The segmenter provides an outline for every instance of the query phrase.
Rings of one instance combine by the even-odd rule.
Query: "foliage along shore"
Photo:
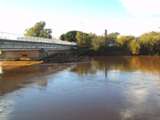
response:
[[[108,46],[110,47],[102,46],[104,47],[101,47],[97,50],[90,48],[81,48],[77,50],[75,50],[73,54],[80,56],[125,56],[132,55],[132,53],[127,49],[122,47],[116,46],[110,46],[112,47]]]
[[[76,54],[79,55],[86,56],[84,55],[94,56],[101,55],[99,56],[105,55],[109,56],[108,55],[112,56],[117,55],[115,56],[124,55],[159,55],[160,53],[160,32],[158,31],[153,31],[145,33],[139,36],[127,35],[120,35],[120,33],[118,32],[113,32],[106,35],[97,35],[94,33],[85,33],[81,31],[72,30],[67,32],[68,33],[62,34],[59,39],[63,41],[76,42],[78,47],[83,49],[79,49]],[[46,23],[43,21],[39,21],[41,22],[38,22],[32,27],[28,29],[26,29],[25,34],[25,36],[30,36],[48,38],[53,38],[55,37],[51,36],[52,30],[50,29],[45,28]]]
[[[128,49],[124,47],[120,46],[102,46],[97,50],[90,48],[80,48],[76,50],[72,50],[74,51],[70,54],[60,53],[62,54],[53,54],[53,55],[49,57],[44,60],[44,63],[65,63],[78,62],[83,62],[90,61],[94,60],[90,57],[95,56],[129,56],[136,55],[131,53],[133,52]],[[157,54],[136,54],[139,55],[159,55]]]
[[[68,33],[64,34],[60,37],[62,39],[60,40],[68,41],[72,42],[73,41],[77,42],[78,47],[80,48],[77,52],[81,55],[104,55],[146,55],[159,55],[160,53],[160,32],[154,31],[150,31],[152,32],[145,33],[137,37],[136,37],[132,35],[119,35],[121,34],[117,32],[109,33],[106,38],[104,35],[99,35],[99,36],[93,33],[89,33],[89,34],[78,31],[69,31]]]
[[[97,51],[96,51],[93,49],[85,48],[81,48],[77,50],[72,50],[74,51],[70,54],[68,54],[62,53],[54,54],[44,60],[44,63],[67,63],[82,62],[86,62],[94,60],[90,57],[93,56],[121,56],[119,55],[124,56],[131,55],[131,52],[124,48],[118,47],[102,47],[102,48]]]

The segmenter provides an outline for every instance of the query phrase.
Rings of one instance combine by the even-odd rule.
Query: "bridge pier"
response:
[[[42,60],[48,57],[53,54],[62,53],[69,53],[72,51],[72,47],[77,45],[75,44],[77,43],[66,42],[58,40],[56,40],[54,41],[50,39],[49,40],[44,38],[30,37],[26,36],[28,37],[21,37],[23,38],[22,40],[16,39],[18,40],[13,40],[1,39],[0,37],[0,60]],[[32,39],[35,39],[33,42]],[[60,42],[58,43],[57,41],[58,41]]]
[[[20,50],[16,51],[1,51],[0,59],[3,60],[41,60],[46,58],[47,56],[46,52],[43,51],[45,50]]]
[[[71,50],[51,50],[42,49],[38,50],[25,50],[9,51],[0,51],[0,60],[34,60],[32,61],[37,60],[43,60],[48,57],[52,55],[53,54],[61,53],[65,53],[67,54],[71,53]]]

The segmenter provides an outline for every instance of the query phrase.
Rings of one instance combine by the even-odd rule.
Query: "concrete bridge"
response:
[[[27,36],[20,35],[8,33],[2,32],[0,32],[0,60],[41,60],[46,58],[53,54],[58,53],[70,53],[73,47],[75,47],[77,44],[73,42],[67,42],[59,40],[55,40],[43,38]]]

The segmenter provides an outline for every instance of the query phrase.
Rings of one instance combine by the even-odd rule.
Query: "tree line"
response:
[[[69,41],[73,41],[77,42],[78,46],[78,47],[83,48],[92,49],[92,50],[101,52],[102,48],[106,49],[106,47],[111,48],[109,49],[114,50],[114,48],[118,50],[123,50],[127,51],[128,54],[139,55],[159,55],[160,53],[160,32],[153,31],[146,33],[143,34],[138,37],[136,37],[132,35],[121,35],[120,37],[120,33],[116,32],[111,33],[107,35],[107,41],[105,41],[105,36],[103,35],[97,35],[93,33],[89,33],[89,34],[81,32],[82,31],[70,31],[65,34],[63,34],[59,37],[63,39],[61,40]]]
[[[105,36],[103,35],[97,35],[94,33],[85,33],[81,31],[80,31],[72,30],[74,31],[69,31],[66,33],[61,35],[60,38],[61,40],[66,41],[73,42],[77,42],[78,47],[82,50],[81,52],[85,54],[86,51],[87,55],[89,53],[92,55],[109,55],[113,54],[114,55],[118,55],[124,53],[130,55],[128,54],[139,55],[159,55],[160,53],[160,32],[153,31],[146,33],[143,34],[138,37],[136,37],[132,35],[120,35],[120,33],[116,32],[109,33],[107,36],[107,41],[105,41]],[[46,29],[45,27],[46,23],[42,21],[41,22],[37,22],[34,26],[28,29],[26,29],[25,34],[25,36],[31,36],[48,38],[52,38],[52,30],[50,29]]]
[[[28,36],[38,37],[47,38],[51,39],[52,37],[51,33],[52,35],[52,29],[45,28],[46,24],[44,21],[39,21],[41,22],[37,22],[34,26],[30,28],[25,30],[25,34],[23,35]]]

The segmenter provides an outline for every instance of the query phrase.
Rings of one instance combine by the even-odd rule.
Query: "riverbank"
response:
[[[55,54],[49,57],[44,60],[44,63],[66,63],[77,62],[81,62],[92,61],[92,58],[87,56],[80,56],[72,54],[67,54],[61,53],[63,54]]]
[[[107,46],[103,46],[101,47],[97,50],[96,50],[92,48],[79,48],[79,49],[74,51],[74,54],[76,54],[80,56],[127,56],[132,55],[130,51],[126,48],[117,46],[111,46],[105,47]]]
[[[44,62],[42,61],[0,61],[0,72],[3,67],[3,70],[7,70],[15,68],[17,68],[21,67],[34,65],[38,64],[42,64]]]
[[[62,63],[68,63],[83,62],[91,61],[94,60],[90,57],[86,56],[80,56],[72,54],[58,53],[59,54],[54,54],[47,58],[43,60],[39,61],[34,61],[26,60],[16,61],[18,60],[14,61],[0,61],[0,66],[8,66],[10,70],[10,68],[15,68],[23,66],[28,66],[38,64],[43,64],[47,63],[54,64],[59,63],[57,64]]]

